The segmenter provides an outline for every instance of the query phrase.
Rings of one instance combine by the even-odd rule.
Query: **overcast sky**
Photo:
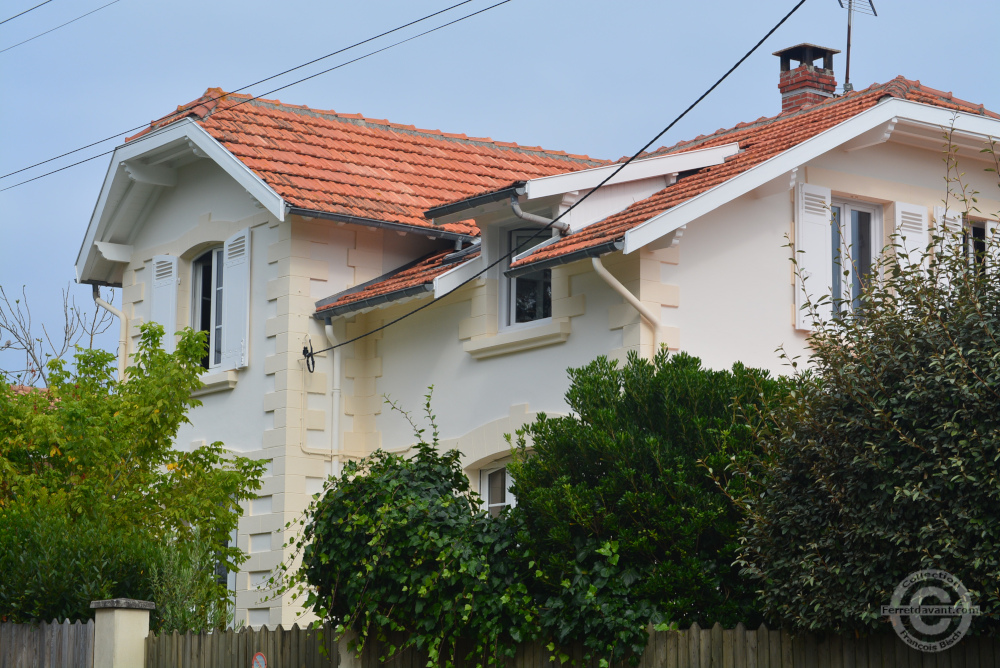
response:
[[[288,102],[431,128],[613,159],[634,152],[699,95],[794,5],[793,0],[680,2],[625,0],[513,0],[481,15],[270,96]],[[190,0],[122,0],[56,31],[0,54],[1,175],[154,119],[216,87],[230,91],[447,6],[459,0],[274,1]],[[998,0],[966,0],[950,3],[921,0],[877,0],[878,17],[856,16],[851,79],[857,89],[901,75],[1000,111],[1000,89],[993,36],[1000,25]],[[107,156],[0,193],[0,284],[9,292],[25,285],[39,321],[59,324],[59,290],[74,279],[74,262],[111,158]],[[778,62],[770,53],[805,41],[844,50],[847,13],[833,0],[811,0],[713,94],[659,143],[668,144],[779,111]],[[55,0],[0,27],[0,50],[104,5],[108,0]],[[497,1],[477,0],[432,21],[249,90],[256,95]],[[122,138],[0,181],[0,188],[114,147]],[[0,21],[36,4],[40,0],[0,0]],[[90,305],[90,288],[72,285],[77,301]],[[102,343],[113,350],[118,337],[113,327]],[[837,80],[843,83],[844,57],[835,58]],[[14,363],[0,356],[0,368]]]

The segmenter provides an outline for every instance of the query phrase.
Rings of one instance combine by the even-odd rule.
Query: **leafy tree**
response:
[[[358,652],[373,637],[388,644],[388,655],[411,647],[428,653],[430,665],[452,665],[456,659],[468,656],[481,663],[493,663],[505,656],[512,656],[515,644],[527,638],[530,620],[525,590],[506,555],[513,550],[513,534],[504,523],[481,510],[479,498],[472,492],[456,451],[438,453],[438,433],[431,414],[428,394],[426,410],[434,430],[431,442],[423,440],[424,430],[414,428],[420,440],[411,459],[379,451],[360,462],[350,462],[339,477],[329,479],[325,495],[308,510],[303,539],[301,570],[292,582],[309,586],[307,604],[319,617],[336,623],[339,635],[350,629],[358,634],[353,646]]]
[[[524,525],[517,538],[533,561],[530,589],[537,601],[543,633],[560,645],[583,639],[591,652],[612,659],[643,651],[648,623],[751,624],[760,617],[755,593],[735,567],[741,511],[728,494],[742,495],[741,478],[713,480],[713,472],[723,473],[733,457],[744,462],[754,450],[752,422],[782,393],[783,383],[770,378],[767,372],[734,365],[731,371],[707,371],[696,357],[660,352],[652,362],[632,355],[623,368],[603,357],[583,368],[570,370],[571,386],[566,396],[572,415],[556,418],[542,416],[519,432],[510,471],[517,504],[510,516]],[[734,408],[734,401],[743,406],[750,421]]]
[[[940,229],[918,262],[909,263],[886,252],[866,283],[861,308],[814,325],[808,367],[797,374],[795,390],[774,414],[774,428],[761,433],[764,458],[744,472],[755,482],[742,557],[746,574],[756,580],[768,615],[792,627],[831,631],[874,628],[880,621],[879,609],[906,575],[919,569],[943,569],[960,578],[986,614],[973,624],[995,627],[1000,607],[1000,316],[1000,238],[988,238],[979,245]],[[963,187],[948,192],[973,214],[976,196]],[[957,178],[949,157],[949,185]]]
[[[246,556],[227,540],[237,525],[241,501],[251,498],[260,484],[263,465],[241,457],[232,457],[219,442],[186,452],[173,449],[173,441],[190,408],[201,404],[190,395],[199,385],[205,334],[185,330],[174,353],[166,353],[159,345],[164,332],[158,325],[147,324],[126,382],[114,381],[115,356],[100,350],[78,350],[72,369],[62,360],[49,361],[47,389],[19,392],[0,382],[0,573],[0,616],[12,621],[90,617],[89,601],[96,597],[126,596],[147,599],[152,591],[151,570],[164,567],[170,551],[197,539],[208,541],[226,568],[235,569]],[[228,595],[225,585],[212,582],[209,597],[218,606],[226,606]]]

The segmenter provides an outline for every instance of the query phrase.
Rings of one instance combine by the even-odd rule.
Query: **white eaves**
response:
[[[738,143],[730,143],[725,145],[660,156],[633,161],[612,178],[607,185],[622,183],[672,174],[722,164],[726,158],[739,153]],[[570,173],[537,178],[527,181],[525,188],[526,197],[530,200],[569,192],[593,189],[618,168],[619,163]]]

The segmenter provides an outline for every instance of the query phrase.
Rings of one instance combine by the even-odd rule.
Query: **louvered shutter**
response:
[[[956,245],[961,245],[962,241],[963,221],[961,213],[955,210],[948,209],[946,213],[945,207],[941,206],[935,206],[934,211],[935,227],[934,234],[943,237],[941,248],[945,254],[952,252]]]
[[[803,183],[796,188],[795,254],[798,270],[796,280],[796,328],[802,330],[812,330],[811,315],[802,307],[810,297],[814,305],[823,297],[827,297],[824,303],[815,307],[821,319],[829,319],[833,311],[828,297],[832,294],[832,261],[831,192],[829,188]]]
[[[178,267],[178,257],[165,255],[157,255],[152,259],[152,283],[150,312],[149,316],[151,321],[160,324],[164,329],[163,349],[169,352],[173,352],[176,346],[175,333],[177,329]]]
[[[225,243],[223,253],[222,283],[223,289],[222,351],[221,370],[230,370],[244,367],[248,364],[250,296],[250,251],[251,231],[247,228],[231,236]]]
[[[897,249],[897,256],[901,265],[906,266],[921,262],[929,241],[928,218],[928,212],[925,206],[896,202],[894,207],[895,211],[895,221],[894,230],[898,237],[894,242],[902,247]]]

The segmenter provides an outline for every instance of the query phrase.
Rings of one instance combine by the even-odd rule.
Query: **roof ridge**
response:
[[[539,146],[522,146],[514,142],[505,142],[486,137],[470,137],[463,133],[450,133],[391,122],[387,119],[376,119],[367,117],[360,113],[348,114],[331,110],[314,109],[305,105],[296,105],[270,99],[255,97],[242,93],[227,93],[219,88],[208,88],[204,95],[187,105],[180,105],[177,111],[151,123],[151,128],[157,123],[167,124],[186,117],[197,116],[199,120],[204,120],[213,115],[226,111],[236,105],[227,103],[239,99],[244,101],[235,104],[244,104],[322,118],[332,119],[365,127],[381,126],[395,132],[436,139],[441,139],[485,147],[495,147],[520,153],[541,154],[554,158],[596,166],[607,165],[609,161],[580,154],[571,154],[565,151],[544,149]]]

